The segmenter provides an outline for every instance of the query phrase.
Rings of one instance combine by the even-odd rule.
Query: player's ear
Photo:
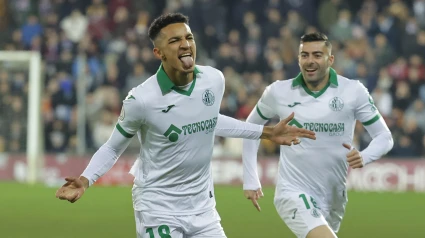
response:
[[[163,55],[162,51],[156,47],[153,49],[153,51],[154,55],[157,59],[162,60],[165,58],[165,55]]]
[[[332,66],[334,62],[334,55],[330,55],[328,59],[329,65],[330,66]]]

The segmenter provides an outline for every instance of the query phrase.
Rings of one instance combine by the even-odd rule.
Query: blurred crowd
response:
[[[160,62],[153,57],[152,45],[147,36],[149,25],[159,14],[167,12],[180,12],[190,16],[190,26],[195,35],[198,52],[197,63],[203,65],[211,65],[223,71],[226,79],[226,90],[220,113],[244,120],[249,115],[266,86],[277,80],[284,80],[295,77],[299,72],[297,60],[299,40],[303,34],[318,31],[326,33],[331,40],[335,57],[334,69],[340,74],[354,80],[359,80],[369,89],[379,110],[393,133],[395,144],[388,156],[424,158],[425,151],[425,0],[193,0],[0,0],[0,51],[33,50],[41,52],[43,59],[43,69],[44,90],[42,104],[46,152],[75,152],[77,141],[76,129],[78,124],[76,83],[79,78],[85,81],[87,114],[86,139],[88,148],[93,151],[106,141],[115,125],[123,99],[131,88],[141,83],[157,71]],[[25,150],[26,138],[25,126],[27,105],[27,74],[20,71],[0,69],[0,151],[20,152]],[[241,155],[240,140],[217,138],[214,155]],[[354,145],[362,150],[371,140],[366,131],[358,123]],[[278,153],[278,146],[263,141],[260,150],[260,155],[273,156]]]

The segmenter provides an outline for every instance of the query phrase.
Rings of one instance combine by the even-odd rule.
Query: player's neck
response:
[[[193,72],[189,73],[183,73],[176,70],[172,68],[169,68],[164,65],[164,70],[172,82],[177,86],[183,86],[188,84],[193,81]]]
[[[329,73],[327,73],[324,78],[314,83],[308,82],[310,83],[305,82],[307,87],[310,91],[320,91],[324,88],[325,88],[329,81]]]

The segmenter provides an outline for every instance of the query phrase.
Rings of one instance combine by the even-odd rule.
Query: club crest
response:
[[[207,89],[207,91],[206,89],[202,95],[202,99],[203,103],[207,106],[211,106],[213,105],[215,101],[215,97],[213,92],[211,90]]]
[[[310,213],[313,217],[318,218],[322,215],[321,214],[318,209],[314,208],[313,208]]]
[[[336,97],[332,98],[329,102],[329,106],[331,110],[336,111],[341,111],[344,106],[344,103],[342,99],[338,97]]]

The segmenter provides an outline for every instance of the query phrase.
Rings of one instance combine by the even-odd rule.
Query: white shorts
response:
[[[336,234],[338,231],[345,211],[345,207],[347,202],[346,193],[341,194],[342,198],[335,202],[330,208],[326,208],[320,204],[317,203],[316,199],[309,194],[304,192],[286,191],[275,195],[274,203],[278,213],[285,223],[298,238],[305,238],[310,231],[315,228],[322,225],[328,225]]]
[[[169,215],[154,215],[147,212],[135,211],[137,238],[205,238],[227,238],[220,223],[221,219],[215,208],[211,210],[200,214],[194,215],[175,216]]]

